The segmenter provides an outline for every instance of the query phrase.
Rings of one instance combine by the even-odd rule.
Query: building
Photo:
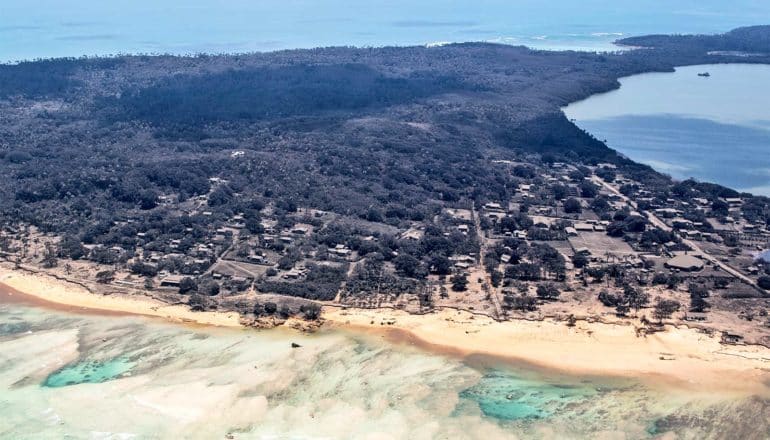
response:
[[[704,262],[698,258],[690,255],[679,255],[668,260],[665,264],[666,267],[673,269],[691,272],[696,271],[702,270],[704,266]]]
[[[580,223],[575,223],[573,227],[576,231],[585,232],[593,232],[594,230],[594,225],[593,225],[589,223],[582,222],[578,222]]]
[[[179,287],[181,282],[184,277],[180,275],[168,275],[160,280],[160,287]]]

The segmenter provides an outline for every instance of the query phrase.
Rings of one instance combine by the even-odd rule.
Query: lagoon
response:
[[[768,421],[763,415],[769,404],[764,397],[687,391],[628,378],[567,376],[516,364],[475,357],[461,358],[423,351],[410,346],[388,342],[374,334],[355,334],[340,330],[328,330],[310,335],[284,329],[263,331],[181,326],[136,316],[80,315],[14,303],[0,305],[0,439],[33,438],[66,438],[135,439],[156,438],[311,439],[558,438],[650,438],[668,432],[683,436],[725,438],[734,429],[733,416],[743,414],[740,424],[755,433],[768,432]]]
[[[648,165],[679,180],[690,178],[720,184],[741,191],[770,196],[770,114],[766,106],[770,99],[770,65],[726,64],[681,67],[674,73],[648,73],[620,79],[621,87],[614,91],[593,96],[564,108],[564,113],[581,127],[631,159]],[[709,71],[710,77],[697,76]]]

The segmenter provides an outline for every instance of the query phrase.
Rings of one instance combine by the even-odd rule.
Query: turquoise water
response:
[[[460,393],[460,397],[476,402],[484,415],[503,420],[545,419],[553,416],[569,405],[576,404],[583,404],[598,394],[598,389],[590,384],[551,383],[546,381],[535,381],[521,377],[507,371],[494,370],[487,373],[474,385]]]
[[[452,358],[385,342],[380,338],[333,331],[310,335],[281,330],[261,331],[182,327],[136,317],[79,316],[13,304],[0,304],[0,431],[0,439],[53,438],[209,439],[230,436],[236,439],[517,439],[648,438],[674,434],[684,438],[726,438],[736,429],[734,414],[741,414],[741,426],[748,426],[750,434],[768,432],[770,403],[765,397],[745,397],[654,388],[632,379],[588,378],[561,375],[518,366]],[[291,342],[298,342],[302,348],[292,348]]]
[[[695,178],[702,181],[715,182],[738,190],[770,196],[770,114],[767,110],[767,104],[770,100],[770,65],[732,65],[685,66],[672,73],[643,74],[622,79],[620,89],[569,105],[563,111],[580,126],[633,160],[647,164],[677,179]],[[708,78],[697,77],[697,73],[707,71],[712,75]]]
[[[122,358],[111,359],[103,361],[83,361],[72,365],[68,365],[60,370],[53,373],[47,377],[43,383],[43,386],[52,388],[75,385],[86,383],[100,383],[119,378],[127,375],[135,364],[127,359]]]
[[[551,49],[609,50],[615,47],[610,43],[621,36],[655,33],[710,33],[726,31],[738,26],[770,23],[770,3],[756,0],[676,0],[618,0],[611,2],[603,0],[452,0],[448,1],[372,0],[353,2],[345,0],[163,0],[117,0],[111,1],[89,0],[3,0],[0,6],[0,60],[14,60],[40,57],[127,53],[176,53],[266,51],[336,45],[376,46],[389,45],[418,45],[438,42],[489,41]]]

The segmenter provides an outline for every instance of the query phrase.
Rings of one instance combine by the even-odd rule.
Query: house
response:
[[[701,232],[696,230],[686,230],[681,232],[686,238],[690,239],[697,240],[701,238]]]
[[[676,229],[689,229],[693,227],[693,222],[684,218],[679,217],[675,217],[671,222],[672,226]]]
[[[160,280],[160,287],[179,287],[181,282],[184,277],[180,275],[168,275]]]
[[[578,234],[577,230],[573,227],[565,227],[565,232],[566,232],[568,236],[577,236]]]
[[[707,314],[705,313],[693,312],[689,312],[684,315],[684,320],[694,322],[703,322],[707,320]]]
[[[291,229],[291,233],[297,235],[305,235],[309,232],[309,228],[305,226],[297,225]]]
[[[401,237],[403,239],[416,241],[421,239],[423,234],[422,233],[422,232],[416,229],[410,229],[405,232]]]
[[[589,223],[582,222],[578,222],[580,223],[575,223],[573,227],[576,231],[583,232],[593,232],[594,230],[594,225],[593,225]]]
[[[337,255],[342,257],[346,257],[350,255],[351,251],[348,247],[342,244],[337,244],[334,248],[330,249],[329,248],[329,252]]]
[[[672,218],[676,216],[681,214],[681,211],[673,208],[657,208],[659,209],[655,209],[655,213],[663,217]]]
[[[704,262],[700,259],[690,255],[679,255],[668,260],[665,264],[665,266],[672,269],[686,271],[690,272],[702,270],[704,266]]]
[[[741,344],[743,340],[743,337],[739,335],[730,333],[728,332],[722,332],[721,338],[721,342],[724,344],[730,344],[732,345]]]
[[[296,269],[292,269],[288,271],[282,276],[286,279],[297,279],[301,277],[302,273],[302,272]]]

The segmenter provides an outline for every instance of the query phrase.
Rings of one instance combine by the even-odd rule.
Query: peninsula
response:
[[[623,157],[570,122],[559,109],[566,104],[618,87],[618,78],[644,72],[673,70],[674,66],[722,63],[770,63],[770,26],[758,26],[715,36],[654,36],[630,38],[618,43],[639,48],[615,53],[554,52],[476,42],[432,47],[326,48],[240,55],[152,56],[41,60],[0,67],[0,278],[11,296],[31,295],[53,303],[219,325],[267,327],[285,324],[309,330],[325,325],[371,330],[384,328],[391,337],[462,354],[489,354],[582,371],[596,373],[595,355],[607,361],[603,371],[665,374],[686,382],[695,371],[702,382],[718,383],[727,371],[761,379],[770,356],[770,200],[705,182],[677,181]]]

